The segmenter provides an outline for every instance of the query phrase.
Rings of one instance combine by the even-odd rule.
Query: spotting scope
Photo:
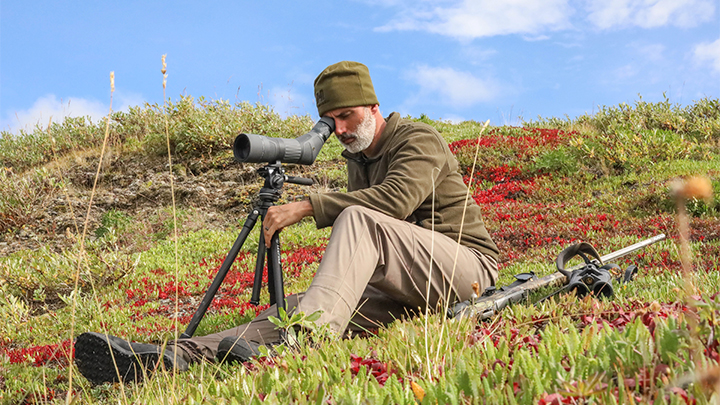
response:
[[[239,162],[256,163],[274,163],[280,161],[281,163],[309,165],[313,163],[322,147],[335,129],[334,119],[327,117],[322,117],[314,126],[311,131],[295,139],[279,138],[273,138],[260,135],[242,133],[236,137],[233,147],[234,156]]]

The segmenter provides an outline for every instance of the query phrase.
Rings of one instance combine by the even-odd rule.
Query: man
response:
[[[348,192],[313,194],[306,200],[269,208],[264,219],[264,236],[268,246],[273,234],[311,215],[319,228],[333,225],[333,230],[323,258],[310,286],[305,293],[287,297],[288,309],[310,314],[320,311],[319,323],[340,334],[386,325],[400,317],[471,297],[475,282],[483,289],[494,284],[497,277],[497,248],[484,226],[480,207],[471,200],[466,204],[466,189],[455,159],[441,135],[430,126],[402,119],[397,113],[382,117],[367,67],[359,63],[345,61],[327,67],[314,81],[315,95],[319,116],[334,118],[336,135],[346,150],[342,154],[348,161]],[[267,317],[277,313],[274,305],[249,323],[215,334],[170,342],[165,352],[157,346],[132,343],[105,334],[87,333],[77,337],[75,348],[76,362],[81,372],[94,383],[142,378],[138,363],[153,364],[161,360],[167,368],[186,369],[188,363],[202,360],[227,359],[244,361],[257,354],[259,346],[279,344],[279,333]]]

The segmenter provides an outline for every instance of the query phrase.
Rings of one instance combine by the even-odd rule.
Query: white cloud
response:
[[[462,55],[465,60],[469,63],[476,65],[485,64],[489,60],[497,55],[498,51],[495,49],[473,46],[474,45],[469,45],[461,48]]]
[[[463,0],[452,2],[441,2],[444,6],[437,6],[438,2],[426,1],[393,2],[393,6],[400,8],[398,15],[393,21],[378,29],[379,31],[412,30],[426,31],[465,40],[498,35],[521,34],[538,39],[543,32],[565,29],[570,26],[569,20],[572,10],[567,0]]]
[[[104,103],[96,100],[72,97],[65,99],[59,99],[55,94],[48,94],[37,99],[29,109],[6,112],[4,117],[0,118],[0,130],[18,134],[21,129],[28,132],[33,131],[35,127],[46,128],[49,122],[60,123],[67,117],[90,117],[91,121],[95,122],[108,115],[109,109],[109,103]],[[118,111],[126,110],[130,106],[138,105],[144,102],[141,96],[132,94],[117,96],[113,110]]]
[[[719,39],[711,43],[701,43],[695,46],[694,51],[694,56],[697,62],[702,63],[709,63],[713,71],[720,74],[720,39]]]
[[[646,61],[653,62],[658,62],[664,60],[664,55],[666,51],[666,47],[662,44],[649,44],[633,43],[629,45],[631,49],[636,54]]]
[[[395,0],[383,2],[364,0],[368,4],[397,10],[395,16],[386,24],[375,29],[379,31],[425,31],[464,40],[501,35],[519,34],[527,41],[548,39],[548,33],[572,28],[571,18],[578,10],[586,13],[588,20],[596,27],[602,29],[631,27],[652,28],[671,25],[681,27],[693,27],[713,20],[717,0],[516,0]]]
[[[715,10],[714,0],[587,0],[588,18],[596,27],[603,29],[618,27],[637,26],[643,28],[652,28],[670,25],[682,27],[692,27],[711,20]]]
[[[56,95],[52,94],[48,94],[37,99],[29,109],[12,112],[7,114],[2,121],[2,131],[8,130],[17,134],[21,128],[26,131],[31,131],[37,126],[45,128],[51,120],[56,123],[62,121],[66,117],[90,116],[94,120],[106,115],[108,111],[106,106],[99,101],[74,98],[66,100],[58,99]]]
[[[460,71],[447,67],[431,67],[423,65],[408,73],[408,77],[417,83],[421,87],[420,94],[415,97],[422,98],[435,99],[439,97],[441,102],[457,107],[467,107],[482,102],[493,100],[500,93],[500,86],[492,80],[477,78],[471,73]]]
[[[285,118],[292,115],[303,115],[314,110],[315,102],[310,102],[308,97],[297,93],[293,87],[276,86],[271,89],[269,93],[269,101],[273,108],[281,117]]]
[[[613,70],[613,77],[620,80],[624,80],[632,78],[638,75],[640,71],[639,67],[635,64],[627,64]]]
[[[626,47],[628,51],[625,57],[616,60],[624,62],[613,69],[608,69],[607,74],[602,77],[601,81],[606,81],[615,85],[619,84],[636,86],[640,83],[655,84],[662,82],[667,78],[667,64],[668,58],[666,58],[667,48],[662,44],[638,42],[631,42]]]

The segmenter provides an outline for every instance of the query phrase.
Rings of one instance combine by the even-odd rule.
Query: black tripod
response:
[[[216,276],[187,327],[181,338],[188,338],[192,337],[198,325],[205,314],[246,239],[254,227],[260,215],[262,223],[269,207],[273,206],[278,200],[282,193],[282,187],[285,182],[303,185],[312,185],[314,180],[305,178],[289,176],[285,175],[280,160],[273,164],[269,164],[257,170],[257,173],[265,179],[264,185],[258,193],[258,201],[248,216],[239,235],[222,264]],[[270,250],[265,247],[264,232],[261,231],[257,255],[252,296],[250,302],[255,305],[259,305],[259,297],[262,284],[262,276],[267,253],[268,287],[270,298],[270,304],[277,304],[279,316],[280,308],[285,309],[283,278],[281,267],[280,253],[279,230],[272,236]]]

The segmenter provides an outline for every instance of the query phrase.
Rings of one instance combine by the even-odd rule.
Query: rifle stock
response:
[[[508,288],[502,291],[495,292],[494,294],[477,298],[475,302],[458,308],[457,305],[450,310],[452,317],[477,315],[478,320],[485,320],[490,318],[509,305],[527,300],[530,292],[547,286],[555,286],[561,284],[565,284],[569,281],[566,276],[558,271],[549,275],[539,278],[535,277],[517,286]],[[666,238],[665,234],[660,234],[642,241],[600,257],[602,263],[614,261],[662,240]],[[576,270],[584,266],[580,265],[567,270],[570,271]]]

